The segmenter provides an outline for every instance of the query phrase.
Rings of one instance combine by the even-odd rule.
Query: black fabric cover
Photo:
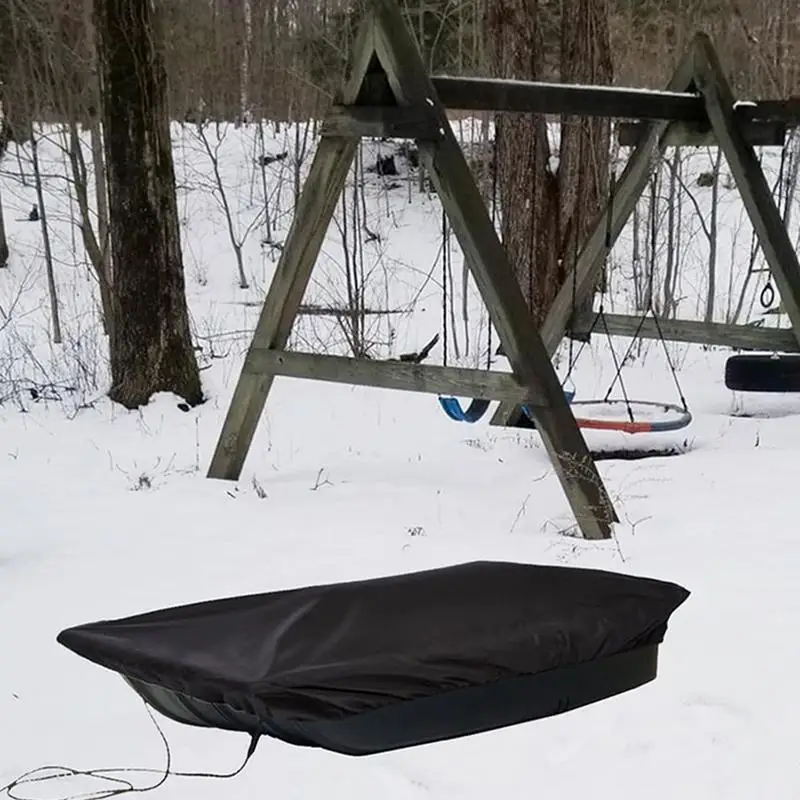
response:
[[[162,713],[180,722],[271,735],[294,744],[317,746],[349,754],[366,754],[466,735],[557,713],[630,689],[656,677],[657,645],[663,640],[670,615],[690,594],[675,584],[603,571],[497,562],[478,562],[410,574],[218,600],[70,628],[59,634],[58,641],[81,656],[121,674],[136,691]]]

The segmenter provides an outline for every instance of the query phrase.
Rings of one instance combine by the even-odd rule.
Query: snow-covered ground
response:
[[[676,581],[693,592],[672,623],[662,650],[659,680],[633,692],[559,717],[461,740],[359,760],[264,741],[246,770],[231,783],[172,778],[159,790],[161,797],[375,798],[556,798],[790,800],[800,797],[800,767],[793,736],[800,705],[795,686],[800,649],[793,635],[800,619],[800,539],[796,530],[796,454],[800,441],[800,397],[733,397],[722,382],[726,351],[670,344],[695,422],[674,438],[689,451],[677,457],[599,464],[622,519],[611,542],[586,542],[574,537],[568,507],[535,433],[449,422],[433,397],[277,379],[240,482],[234,486],[204,477],[277,254],[262,243],[264,202],[255,129],[226,130],[218,155],[236,237],[242,238],[248,290],[239,289],[234,253],[207,151],[193,130],[174,129],[188,294],[209,402],[185,414],[172,396],[160,396],[140,412],[127,412],[105,400],[106,370],[94,290],[76,228],[58,134],[50,132],[41,152],[65,344],[52,346],[40,226],[24,220],[36,198],[28,163],[10,151],[0,168],[0,181],[13,259],[0,277],[0,510],[0,787],[38,765],[160,768],[164,748],[140,702],[118,677],[72,655],[54,641],[63,627],[203,599],[414,570],[479,558],[604,568]],[[404,311],[379,318],[369,335],[380,358],[420,348],[439,330],[441,315],[439,205],[404,180],[367,176],[366,224],[380,239],[362,244],[367,305]],[[175,770],[224,772],[236,768],[248,744],[245,736],[183,727],[164,721]],[[720,206],[720,308],[725,308],[729,274],[738,282],[746,269],[750,237],[736,193],[725,188]],[[624,372],[631,396],[675,402],[677,393],[658,343],[649,343]],[[692,204],[684,202],[685,242],[690,242],[680,284],[683,316],[695,316],[703,304],[705,247]],[[341,229],[333,225],[306,302],[335,305],[346,298]],[[293,193],[292,156],[266,167],[267,192],[277,241],[288,231]],[[600,336],[583,354],[574,376],[579,398],[602,397],[615,370]],[[336,322],[306,316],[293,335],[296,348],[346,352]],[[462,365],[478,366],[486,356],[486,315],[470,293],[470,353],[464,354],[463,324],[457,323]],[[17,797],[53,800],[98,788],[87,778],[17,787]],[[624,268],[630,237],[625,237],[613,256],[622,265],[614,291],[615,310],[626,307]],[[267,131],[267,152],[293,151],[294,133]],[[589,444],[631,446],[631,437],[589,434]],[[706,213],[710,189],[700,189],[690,184]],[[698,153],[693,170],[708,169],[709,155]],[[461,261],[454,245],[454,281],[460,285]],[[154,776],[132,776],[143,787]]]

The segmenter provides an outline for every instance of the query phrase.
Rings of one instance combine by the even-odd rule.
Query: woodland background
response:
[[[795,0],[748,2],[735,0],[500,0],[400,0],[433,72],[484,77],[497,71],[490,40],[503,17],[527,21],[519,29],[521,48],[543,79],[556,79],[574,67],[575,53],[562,57],[566,30],[577,25],[562,25],[562,13],[576,21],[592,18],[608,21],[611,82],[661,88],[694,32],[703,29],[712,35],[735,87],[743,95],[786,97],[797,91],[800,80],[800,4]],[[201,116],[215,120],[233,121],[256,117],[276,121],[299,121],[320,115],[338,87],[347,66],[348,47],[363,11],[364,0],[162,0],[170,115],[175,121]],[[0,83],[5,110],[14,130],[23,130],[28,119],[47,122],[90,118],[96,107],[92,0],[0,0]]]
[[[131,407],[145,401],[152,391],[170,389],[198,401],[200,392],[186,312],[169,140],[169,120],[196,128],[220,177],[205,130],[210,126],[297,123],[296,153],[305,152],[346,74],[351,43],[369,0],[161,0],[144,4],[135,0],[0,0],[0,158],[12,142],[25,146],[40,190],[36,126],[55,125],[65,134],[83,247],[97,280],[116,383],[111,395]],[[800,1],[753,2],[727,0],[399,0],[432,73],[662,87],[698,29],[710,33],[739,97],[787,98],[800,90]],[[610,119],[545,119],[540,115],[485,115],[485,160],[470,156],[486,187],[487,166],[495,165],[502,237],[535,321],[542,321],[591,225],[607,200],[614,147]],[[674,272],[669,268],[655,300],[652,276],[640,299],[667,317],[674,309]],[[669,207],[675,208],[681,181],[681,149],[675,149],[667,166]],[[154,287],[146,281],[149,268],[161,272],[171,286],[168,301],[141,302]],[[705,320],[715,314],[715,247],[711,248]],[[53,287],[44,200],[40,197],[44,253]],[[138,231],[124,224],[125,209],[137,207]],[[0,267],[9,260],[0,212]],[[639,267],[638,234],[634,237],[634,272],[652,275]],[[234,246],[243,289],[246,285],[240,246]],[[153,375],[152,363],[184,365]],[[118,387],[122,375],[139,375],[134,386]],[[60,341],[56,303],[53,299],[54,342]],[[718,151],[710,174],[713,185],[722,163]],[[703,227],[710,241],[715,241],[714,217]],[[151,144],[160,156],[151,164],[144,155]],[[175,342],[170,353],[161,352],[167,340]],[[142,319],[143,309],[152,309],[152,319]],[[555,142],[551,122],[560,122]],[[80,141],[88,133],[88,151]]]

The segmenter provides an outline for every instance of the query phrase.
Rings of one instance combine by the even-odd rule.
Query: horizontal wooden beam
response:
[[[337,105],[332,107],[323,124],[322,134],[329,136],[354,136],[374,138],[394,138],[433,141],[441,138],[441,134],[425,110],[412,107],[384,106],[349,106]],[[740,119],[741,131],[746,142],[755,147],[784,146],[787,124],[779,120],[764,120]],[[665,140],[665,146],[680,146],[699,147],[716,145],[716,138],[708,123],[677,122],[669,130]],[[647,122],[635,121],[621,121],[616,127],[617,140],[622,147],[635,147],[648,131]]]
[[[740,120],[740,130],[745,140],[750,146],[759,147],[784,146],[787,126],[784,122],[773,120],[762,121],[756,120]],[[681,122],[670,127],[664,139],[665,146],[672,147],[677,146],[700,147],[717,145],[717,140],[709,125]],[[617,142],[624,147],[634,147],[649,133],[648,122],[626,122],[622,121],[616,127]]]
[[[619,118],[705,122],[707,118],[703,101],[699,95],[687,92],[660,91],[610,86],[584,86],[580,85],[478,78],[460,78],[438,76],[431,79],[445,108],[469,111],[502,111],[528,113],[559,114]]]
[[[521,385],[512,374],[471,369],[418,364],[396,361],[380,361],[322,354],[315,354],[252,348],[243,368],[255,375],[272,375],[378,388],[479,399],[502,400],[539,407],[545,404],[541,395]]]
[[[742,119],[748,119],[764,121],[777,121],[782,122],[789,127],[795,127],[800,126],[800,97],[795,96],[787,99],[778,100],[738,101],[734,104],[734,115]]]
[[[632,121],[619,126],[623,146],[632,146],[647,120],[674,120],[680,123],[670,135],[669,145],[702,146],[711,142],[709,121],[701,97],[691,92],[660,91],[610,86],[588,86],[539,82],[438,76],[431,79],[446,109],[473,111],[498,111],[607,117]],[[372,82],[369,105],[348,106],[340,104],[332,106],[327,123],[329,135],[359,135],[377,137],[426,139],[431,136],[429,117],[425,110],[398,107],[384,74],[369,75]],[[784,135],[786,128],[800,127],[800,97],[784,100],[739,101],[735,106],[734,117],[742,123],[745,139],[754,146],[779,146],[778,136]]]
[[[376,138],[399,138],[435,141],[441,138],[441,134],[427,110],[409,106],[404,107],[392,106],[354,106],[334,105],[327,114],[322,127],[322,135],[346,137],[354,136]]]
[[[658,319],[665,340],[716,346],[745,350],[763,350],[787,352],[800,352],[800,347],[791,329],[771,329],[754,326],[669,319]],[[642,322],[641,317],[606,313],[605,317],[608,334],[620,336],[638,336],[649,339],[659,339],[658,327],[651,315]],[[588,334],[595,319],[595,314],[583,314],[578,316],[571,330],[582,337]],[[605,333],[601,321],[595,325],[594,333]]]

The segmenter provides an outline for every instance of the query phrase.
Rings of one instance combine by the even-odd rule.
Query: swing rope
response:
[[[790,188],[784,176],[786,166],[787,154],[788,148],[784,142],[781,153],[777,183],[773,193],[777,190],[778,196],[778,206],[780,214],[785,224],[788,211],[790,199]],[[775,290],[772,284],[770,275],[767,280],[759,295],[759,301],[763,309],[769,309],[775,301]]]
[[[625,362],[625,358],[620,362],[617,356],[605,317],[604,295],[601,291],[599,308],[594,318],[587,335],[574,357],[571,348],[569,369],[565,380],[571,380],[574,368],[584,349],[590,341],[598,323],[601,321],[609,344],[609,348],[615,369],[615,377],[610,387],[602,402],[608,402],[612,389],[619,381],[626,409],[631,424],[635,421],[627,391],[622,374],[622,367]],[[612,246],[612,224],[616,179],[615,172],[611,172],[609,184],[609,198],[607,206],[602,273],[602,281],[603,285],[608,285],[608,263]],[[576,312],[577,294],[576,286],[577,280],[577,272],[573,266],[572,296],[573,310],[573,318]],[[577,232],[576,234],[576,249],[577,247]],[[569,337],[572,345],[573,338]]]
[[[587,335],[573,360],[570,349],[570,365],[566,380],[570,379],[575,365],[599,323],[603,324],[615,370],[615,375],[601,403],[614,403],[610,396],[615,386],[619,383],[622,399],[628,418],[628,423],[576,418],[580,427],[621,431],[630,433],[647,432],[662,432],[676,430],[688,425],[692,418],[677,374],[677,370],[669,352],[661,323],[655,310],[652,276],[648,288],[648,304],[628,347],[622,359],[618,359],[605,316],[604,292],[601,292],[600,305]],[[671,404],[636,401],[630,399],[622,371],[640,335],[648,316],[652,315],[656,328],[681,404],[680,408]],[[604,284],[608,284],[608,265],[612,244],[612,225],[616,180],[615,172],[611,171],[602,269]],[[632,404],[659,407],[680,412],[676,420],[646,423],[636,421]],[[573,267],[572,298],[574,315],[576,311],[576,272]],[[574,406],[594,404],[598,401],[575,402]]]
[[[447,302],[450,284],[448,278],[452,263],[448,221],[446,213],[442,208],[442,321],[443,365],[448,366],[449,335],[448,314]],[[490,400],[479,398],[472,399],[465,410],[456,397],[439,397],[439,404],[451,420],[472,423],[479,421],[487,412],[491,404]],[[491,216],[492,226],[495,227],[496,219],[498,176],[499,165],[498,160],[498,138],[497,125],[495,122],[495,135],[493,147],[494,170],[492,181],[492,205]],[[486,370],[492,369],[492,322],[490,314],[487,327],[487,345]],[[466,282],[463,290],[466,292],[467,288]]]
[[[448,366],[448,333],[449,327],[447,323],[447,305],[449,254],[449,240],[447,226],[447,216],[443,207],[441,216],[442,220],[442,324],[443,354],[443,365]]]

